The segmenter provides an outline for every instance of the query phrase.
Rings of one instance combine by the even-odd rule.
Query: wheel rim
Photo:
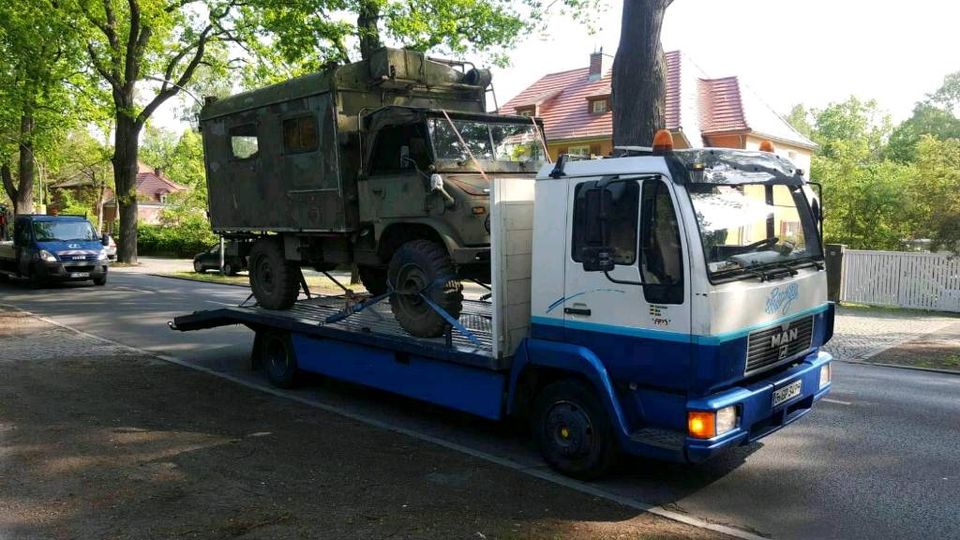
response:
[[[272,267],[267,257],[260,257],[257,262],[256,267],[256,281],[263,290],[268,293],[273,293],[275,286],[275,282]]]
[[[588,456],[593,452],[595,444],[594,429],[590,417],[584,409],[575,403],[565,401],[561,401],[554,404],[547,413],[545,429],[548,440],[560,455],[566,458],[573,459]]]
[[[396,285],[398,293],[397,299],[405,311],[421,314],[432,310],[419,294],[428,285],[428,279],[424,271],[418,266],[414,264],[405,264],[397,274]]]
[[[202,266],[197,260],[196,262],[195,260],[194,265],[195,272],[199,273],[202,272]]]
[[[230,275],[228,274],[232,274],[232,268],[230,264],[226,264],[224,267],[224,273]]]

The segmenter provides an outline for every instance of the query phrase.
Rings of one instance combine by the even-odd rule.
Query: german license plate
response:
[[[800,379],[784,387],[781,388],[774,391],[773,396],[772,406],[775,407],[801,394],[802,382]]]
[[[90,272],[73,272],[75,273],[70,273],[70,277],[73,278],[86,278],[90,276]]]

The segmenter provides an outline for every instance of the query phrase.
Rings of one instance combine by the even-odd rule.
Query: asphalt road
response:
[[[698,467],[639,460],[628,461],[616,477],[593,485],[606,493],[775,538],[959,538],[960,530],[960,376],[837,363],[833,393],[804,419],[756,444],[736,450]],[[114,272],[107,287],[69,286],[32,290],[17,284],[0,284],[0,303],[16,306],[85,332],[226,373],[250,383],[267,386],[260,375],[247,369],[252,334],[244,328],[226,328],[190,333],[171,332],[165,323],[177,314],[239,303],[249,294],[241,288]],[[291,394],[355,414],[522,464],[534,472],[546,468],[525,437],[507,424],[496,424],[375,391],[319,379]]]

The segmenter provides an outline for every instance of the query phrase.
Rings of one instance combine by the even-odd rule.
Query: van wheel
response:
[[[581,479],[595,479],[606,473],[615,461],[618,454],[618,447],[610,420],[603,405],[592,388],[579,380],[567,379],[550,384],[541,391],[535,402],[532,419],[534,436],[543,458],[551,467],[565,475]]]
[[[392,256],[388,270],[387,277],[397,293],[391,296],[390,301],[393,314],[403,329],[416,337],[437,337],[443,335],[448,323],[417,294],[428,287],[427,297],[454,318],[458,319],[462,309],[462,284],[457,280],[454,264],[444,248],[434,242],[422,239],[408,242],[400,246]]]
[[[299,267],[294,263],[285,259],[280,241],[270,238],[259,238],[251,249],[250,258],[250,269],[249,276],[251,288],[260,306],[268,309],[281,310],[290,308],[295,302],[298,296],[301,276]]]
[[[102,277],[93,278],[93,284],[96,286],[105,286],[107,282],[107,278],[105,275]]]
[[[384,294],[387,290],[387,269],[370,266],[358,266],[358,272],[360,280],[364,287],[371,295],[376,296]]]
[[[269,383],[279,388],[290,388],[295,386],[298,366],[289,335],[279,332],[265,332],[259,341],[260,365],[264,367]]]

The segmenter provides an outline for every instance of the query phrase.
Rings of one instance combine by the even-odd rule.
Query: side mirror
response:
[[[101,240],[102,245],[106,247],[107,246],[109,246],[110,242],[110,235],[108,234],[103,234]]]
[[[615,266],[613,249],[608,246],[602,246],[600,247],[584,247],[581,251],[581,257],[583,268],[585,272],[608,272],[614,270]]]

